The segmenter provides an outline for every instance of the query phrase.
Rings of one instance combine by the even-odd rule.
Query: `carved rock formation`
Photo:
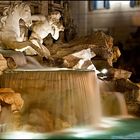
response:
[[[7,62],[5,58],[4,58],[2,54],[0,54],[0,76],[4,70],[7,69]]]
[[[95,68],[92,62],[91,63],[91,58],[92,58],[96,55],[92,52],[91,52],[90,48],[88,49],[84,49],[81,51],[74,53],[71,54],[64,57],[63,56],[64,62],[64,66],[69,68],[80,69],[95,69]]]
[[[62,59],[67,56],[89,48],[91,49],[91,52],[95,53],[96,57],[100,58],[98,59],[106,60],[108,64],[108,65],[112,66],[112,63],[116,61],[120,56],[121,55],[118,47],[117,46],[113,46],[113,38],[100,31],[97,32],[91,35],[84,37],[76,38],[69,42],[70,43],[58,44],[52,44],[54,45],[50,48],[49,49],[52,56],[52,57],[57,58],[62,58]],[[91,59],[94,60],[94,59],[95,58]]]
[[[131,72],[121,69],[109,68],[108,70],[109,76],[113,78],[114,80],[119,79],[127,79],[125,80],[129,79],[132,73],[133,72]]]
[[[26,65],[27,63],[26,58],[22,52],[12,50],[8,50],[0,49],[0,52],[4,57],[6,59],[8,68],[13,69],[17,68],[17,67]]]
[[[20,111],[22,108],[24,103],[23,99],[22,99],[20,94],[19,93],[15,93],[11,88],[0,88],[0,112],[2,108],[2,107],[4,104],[8,104],[11,105],[11,111],[14,112]]]

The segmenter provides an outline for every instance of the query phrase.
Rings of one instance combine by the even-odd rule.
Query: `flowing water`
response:
[[[17,92],[22,94],[21,95],[24,100],[24,105],[20,113],[18,113],[11,118],[11,123],[8,118],[8,122],[5,121],[8,129],[9,126],[9,131],[20,130],[25,130],[31,132],[52,132],[56,130],[61,130],[65,128],[68,128],[79,125],[95,125],[99,123],[101,119],[102,114],[100,97],[99,88],[97,77],[94,71],[71,70],[59,69],[39,69],[29,70],[17,69],[14,71],[8,71],[3,74],[0,78],[0,87],[4,88],[6,87],[11,88]]]
[[[127,117],[130,115],[128,115],[126,103],[123,93],[117,92],[114,90],[114,86],[110,82],[104,81],[99,80],[100,90],[101,99],[102,109],[102,115],[108,117],[106,116],[111,117]]]

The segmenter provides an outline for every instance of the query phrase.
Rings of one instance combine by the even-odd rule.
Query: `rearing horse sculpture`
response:
[[[20,27],[19,22],[21,18],[25,23],[25,25],[29,27],[32,23],[31,16],[31,11],[29,5],[26,3],[16,2],[14,3],[8,7],[6,7],[3,13],[4,16],[1,19],[2,26],[0,30],[0,36],[1,46],[8,49],[18,50],[22,49],[22,51],[27,48],[30,47],[31,47],[42,57],[47,57],[48,55],[48,53],[43,50],[39,48],[34,44],[30,41],[23,41],[23,35],[20,34]]]

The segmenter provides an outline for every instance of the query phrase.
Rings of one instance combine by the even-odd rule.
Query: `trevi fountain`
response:
[[[131,72],[121,69],[113,68],[113,64],[121,55],[119,48],[113,45],[113,38],[100,30],[89,36],[76,38],[68,42],[64,42],[63,34],[65,30],[60,12],[56,11],[50,13],[47,17],[43,15],[32,15],[30,7],[27,3],[21,2],[16,2],[4,8],[0,26],[0,134],[1,139],[21,139],[33,139],[37,138],[41,139],[52,138],[71,138],[75,139],[82,138],[109,138],[113,139],[126,138],[140,138],[139,127],[135,125],[140,122],[135,112],[138,112],[140,99],[139,96],[139,85],[130,81]],[[50,40],[43,40],[48,37],[56,41],[49,43]],[[101,60],[106,62],[104,65]]]

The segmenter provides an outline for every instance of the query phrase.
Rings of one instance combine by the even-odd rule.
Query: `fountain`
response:
[[[66,134],[76,137],[82,137],[82,133],[86,135],[93,135],[93,131],[100,131],[107,130],[112,127],[116,126],[120,123],[115,121],[120,118],[116,118],[122,115],[127,115],[126,109],[124,104],[124,98],[118,93],[113,94],[111,93],[100,95],[99,86],[100,82],[96,75],[95,71],[87,70],[75,70],[63,68],[25,69],[18,69],[5,71],[3,75],[0,76],[0,87],[4,88],[8,87],[13,89],[16,93],[17,92],[21,93],[21,96],[24,101],[23,107],[21,111],[13,114],[7,108],[3,109],[3,115],[9,116],[8,118],[6,117],[1,125],[1,131],[5,133],[3,133],[2,138],[9,137],[8,136],[12,135],[11,138],[16,138],[24,133],[27,135],[27,138],[33,138],[36,132],[40,138],[44,137],[44,138],[48,137],[53,138],[58,136],[62,137],[62,136],[66,137]],[[112,109],[117,106],[117,111]],[[115,118],[109,118],[114,116]]]
[[[35,137],[35,131],[38,135],[37,138],[45,138],[49,136],[49,138],[53,138],[58,135],[61,139],[62,136],[66,137],[71,136],[75,138],[89,136],[93,136],[93,132],[99,131],[99,134],[105,132],[102,130],[107,130],[110,128],[118,125],[116,116],[127,115],[125,111],[125,106],[123,105],[118,108],[119,104],[120,105],[124,103],[124,99],[120,93],[115,93],[115,95],[111,93],[106,94],[100,96],[99,89],[99,81],[95,72],[90,70],[75,70],[63,68],[49,68],[45,69],[18,69],[6,71],[3,75],[0,76],[0,83],[1,87],[5,88],[7,87],[11,88],[15,91],[21,93],[22,98],[24,101],[24,105],[21,111],[15,114],[11,114],[9,110],[3,110],[3,113],[8,114],[9,118],[4,118],[5,122],[2,126],[2,131],[8,133],[3,133],[3,138],[10,138],[10,134],[12,138],[20,138],[25,132],[26,138],[31,138]],[[112,111],[113,107],[117,107],[117,112]],[[104,119],[105,115],[108,117]],[[108,118],[113,116],[114,118]],[[104,113],[106,111],[107,115]],[[118,109],[122,109],[121,111]]]
[[[19,70],[17,69],[11,72],[5,72],[1,77],[1,81],[0,83],[1,87],[9,87],[21,93],[22,97],[24,101],[24,106],[21,112],[21,117],[22,121],[20,125],[26,130],[25,127],[27,126],[28,131],[33,130],[43,132],[58,130],[67,127],[78,125],[82,125],[95,124],[99,122],[101,117],[100,96],[98,89],[96,73],[93,71],[71,70],[56,69],[52,69],[32,70]],[[40,131],[39,129],[40,126]]]
[[[92,66],[90,70],[86,69],[79,69],[80,65],[79,65],[78,69],[63,68],[47,67],[42,66],[35,62],[38,67],[32,69],[27,66],[23,67],[16,65],[17,67],[13,69],[6,69],[0,77],[0,88],[11,88],[13,94],[20,93],[21,97],[24,102],[23,107],[13,113],[11,112],[9,104],[13,103],[6,104],[5,100],[11,97],[5,96],[5,99],[1,100],[5,102],[2,106],[2,111],[0,115],[0,131],[4,133],[2,133],[2,138],[20,138],[26,136],[28,136],[24,138],[48,138],[46,137],[53,138],[58,136],[60,137],[68,135],[73,135],[73,138],[86,138],[87,135],[92,137],[96,133],[96,135],[103,133],[108,133],[107,130],[112,127],[120,125],[119,122],[117,123],[118,118],[113,118],[109,119],[111,117],[123,115],[127,116],[126,106],[123,95],[117,92],[114,93],[110,92],[105,93],[104,85],[102,90],[100,86],[101,84],[98,78],[96,73],[96,69]],[[35,46],[33,39],[25,42],[29,45],[40,55],[43,53],[43,57],[50,58],[48,55],[48,49],[46,53],[41,51],[40,47],[44,48],[36,39],[36,41],[40,46]],[[14,50],[20,49],[28,49],[23,42],[20,42],[22,46],[21,48],[16,45],[19,43],[15,43]],[[91,53],[88,59],[82,58],[82,64],[87,61],[89,62],[92,57]],[[120,104],[120,106],[117,112],[111,111],[115,104],[117,108]],[[84,51],[86,55],[81,57],[87,57],[91,50],[89,49]],[[5,43],[5,38],[3,38],[2,42],[11,48],[11,43]],[[25,65],[29,59],[25,54],[24,61],[25,59]],[[110,101],[113,103],[110,106]],[[105,120],[104,117],[109,117]],[[100,88],[102,93],[100,95]],[[80,53],[79,57],[82,55]]]

